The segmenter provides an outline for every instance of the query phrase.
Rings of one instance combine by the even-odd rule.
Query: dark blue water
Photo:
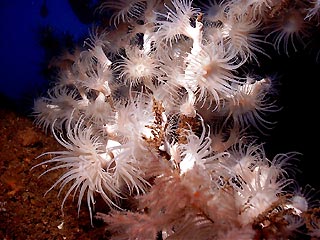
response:
[[[0,94],[14,100],[19,100],[25,96],[29,96],[46,84],[48,80],[44,74],[45,70],[46,58],[50,57],[51,52],[59,48],[58,41],[50,43],[48,34],[56,36],[58,38],[62,39],[67,35],[71,35],[74,39],[78,39],[87,34],[91,24],[82,24],[71,7],[68,0],[0,0]]]

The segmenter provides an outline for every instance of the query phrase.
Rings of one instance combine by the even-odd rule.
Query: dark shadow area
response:
[[[320,132],[317,112],[319,99],[318,86],[318,82],[320,74],[320,63],[316,61],[316,48],[314,51],[306,48],[290,55],[290,57],[274,54],[271,59],[263,62],[261,66],[266,72],[275,73],[278,78],[278,95],[277,97],[278,105],[283,108],[279,112],[274,114],[271,119],[276,122],[274,129],[270,131],[270,135],[265,137],[266,143],[266,151],[270,157],[274,156],[279,153],[297,152],[302,155],[297,155],[298,161],[292,162],[297,168],[297,179],[301,186],[308,184],[317,189],[320,189],[320,182],[318,179],[318,156],[316,151],[319,147],[319,139],[316,134]]]

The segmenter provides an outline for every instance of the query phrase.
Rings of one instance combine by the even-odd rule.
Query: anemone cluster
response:
[[[42,174],[58,169],[65,169],[64,174],[51,186],[67,190],[62,205],[70,195],[77,194],[79,211],[82,201],[86,201],[91,218],[96,217],[104,220],[114,239],[294,239],[297,235],[320,237],[319,205],[312,200],[308,190],[297,186],[297,182],[291,177],[292,161],[299,156],[296,152],[282,153],[270,158],[255,133],[265,134],[273,127],[273,122],[268,119],[269,115],[281,109],[276,103],[276,79],[271,76],[260,76],[254,72],[259,66],[259,56],[269,57],[270,46],[275,48],[279,53],[288,55],[306,42],[313,29],[318,26],[320,1],[286,0],[219,0],[203,1],[179,0],[164,1],[158,0],[126,0],[110,1],[103,2],[97,11],[111,19],[102,21],[94,27],[84,45],[62,55],[55,63],[59,73],[54,86],[44,95],[35,100],[34,107],[35,124],[52,133],[64,149],[56,152],[43,153],[54,157],[37,165],[53,165]],[[94,209],[95,201],[99,196],[106,202],[106,213],[96,213]],[[128,198],[132,204],[125,208],[121,203]]]

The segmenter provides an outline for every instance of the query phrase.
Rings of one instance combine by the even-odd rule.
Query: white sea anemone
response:
[[[70,116],[70,112],[73,112],[73,116],[78,116],[81,104],[82,103],[76,90],[71,90],[65,87],[59,88],[61,87],[54,87],[47,92],[48,96],[39,98],[35,100],[33,110],[33,114],[35,117],[35,122],[37,126],[41,126],[47,133],[48,128],[51,127],[55,121],[55,128],[61,129],[62,125],[67,122]]]
[[[203,48],[197,55],[191,54],[188,57],[188,68],[185,74],[185,81],[191,90],[197,93],[198,100],[205,102],[211,98],[218,103],[225,97],[233,93],[236,89],[231,83],[235,84],[239,83],[239,78],[236,74],[236,70],[243,64],[243,61],[239,61],[235,53],[229,49],[225,49],[223,45],[221,44],[210,43],[210,44],[203,46]]]
[[[157,22],[158,28],[156,37],[158,42],[164,42],[172,46],[173,43],[176,42],[184,35],[192,38],[193,36],[190,35],[190,31],[192,27],[190,24],[190,18],[198,14],[200,10],[197,8],[192,7],[192,1],[188,0],[179,1],[177,0],[171,0],[172,9],[165,4],[165,8],[167,9],[167,14],[157,12],[158,18]]]
[[[132,18],[134,19],[139,17],[145,6],[144,1],[138,0],[120,0],[116,1],[110,0],[108,0],[103,3],[102,3],[100,7],[99,7],[101,12],[105,9],[112,9],[113,13],[110,20],[114,25],[118,25],[122,22],[129,22]]]
[[[274,123],[266,119],[268,114],[279,111],[280,109],[270,97],[268,93],[272,92],[271,80],[267,78],[257,81],[250,77],[247,77],[247,80],[241,85],[237,85],[237,91],[234,92],[233,95],[229,96],[225,106],[228,112],[229,112],[228,117],[232,117],[235,124],[241,127],[245,127],[250,126],[254,127],[262,133],[272,128]]]
[[[295,153],[281,154],[276,155],[273,160],[267,159],[262,145],[258,145],[253,142],[249,144],[240,142],[238,145],[231,150],[231,157],[228,161],[232,161],[237,164],[230,168],[232,177],[230,179],[230,185],[232,185],[236,193],[235,196],[235,202],[239,212],[238,219],[243,226],[249,223],[279,200],[279,196],[284,192],[284,188],[292,181],[285,178],[286,172],[285,166],[287,163],[288,159],[292,158]]]
[[[207,134],[207,132],[204,124],[202,120],[202,125],[203,129],[201,135],[197,137],[197,134],[191,130],[185,130],[186,136],[186,143],[180,144],[177,151],[181,153],[181,162],[179,163],[180,169],[180,173],[181,175],[190,170],[192,170],[195,165],[197,165],[204,169],[210,164],[212,163],[220,157],[228,154],[224,152],[222,153],[214,154],[211,146],[210,129]]]
[[[113,148],[119,145],[116,141],[108,140],[106,144],[98,137],[94,135],[91,126],[87,127],[82,117],[74,126],[71,125],[69,120],[67,127],[66,139],[60,134],[53,130],[53,135],[62,146],[67,149],[64,151],[48,152],[41,155],[40,156],[52,154],[56,156],[33,167],[36,167],[41,165],[55,163],[57,165],[47,170],[39,176],[41,176],[56,169],[65,169],[66,171],[52,186],[46,193],[47,193],[55,187],[60,184],[59,195],[67,184],[71,184],[63,200],[61,207],[62,211],[65,202],[70,194],[74,191],[74,196],[78,191],[78,213],[80,210],[81,202],[86,192],[86,197],[91,219],[92,219],[92,214],[95,194],[99,193],[109,206],[116,206],[113,200],[116,197],[120,197],[120,191],[114,183],[112,177],[112,173],[108,172],[108,167],[114,157],[118,155],[121,150]]]
[[[304,38],[310,36],[309,27],[309,22],[305,21],[304,16],[299,10],[294,8],[290,8],[282,15],[278,17],[271,20],[267,25],[266,29],[272,29],[271,32],[266,35],[265,39],[272,38],[271,40],[273,43],[276,50],[281,54],[281,50],[284,50],[285,54],[289,55],[289,47],[292,47],[295,52],[298,50],[297,43],[301,44],[301,45],[305,46]]]
[[[160,75],[159,66],[160,66],[157,60],[150,54],[146,53],[146,52],[135,47],[131,48],[127,48],[125,58],[123,55],[122,60],[117,62],[115,69],[120,71],[120,78],[123,78],[126,83],[131,86],[135,86],[141,83],[152,89],[154,88],[152,82],[156,77],[156,76]]]

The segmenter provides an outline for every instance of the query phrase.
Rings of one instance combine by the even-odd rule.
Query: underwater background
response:
[[[47,88],[48,79],[49,75],[48,64],[51,58],[58,54],[63,48],[76,42],[87,35],[92,20],[89,15],[91,12],[88,4],[95,1],[41,0],[0,0],[0,27],[1,31],[0,46],[1,59],[0,74],[1,77],[0,94],[20,104],[20,101],[33,96],[38,91]]]
[[[98,5],[98,1],[80,0],[36,0],[32,1],[24,0],[0,0],[0,85],[1,107],[10,105],[16,111],[22,111],[27,115],[31,113],[33,99],[46,92],[54,75],[50,68],[50,60],[66,48],[70,48],[78,44],[82,45],[84,40],[88,35],[90,28],[98,19],[94,12],[94,8]],[[268,136],[262,136],[265,142],[266,154],[272,158],[275,154],[295,151],[300,152],[299,160],[296,164],[298,169],[297,178],[301,186],[309,184],[316,189],[320,189],[320,183],[319,179],[320,171],[318,166],[320,159],[320,152],[319,129],[320,121],[318,117],[319,103],[319,90],[320,70],[319,43],[312,48],[300,49],[289,56],[279,56],[275,50],[270,59],[264,59],[259,66],[261,73],[276,77],[279,82],[278,86],[279,96],[278,105],[282,107],[281,111],[270,117],[277,122],[274,129],[270,131]]]

